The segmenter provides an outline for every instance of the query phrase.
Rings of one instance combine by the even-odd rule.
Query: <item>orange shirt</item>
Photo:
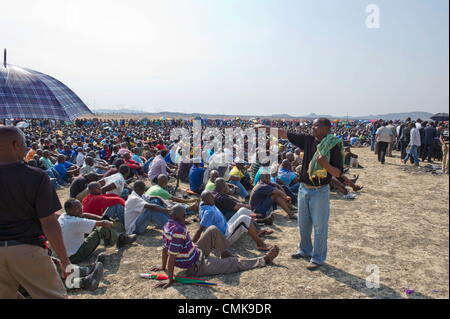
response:
[[[30,149],[30,152],[29,150],[25,158],[25,162],[27,162],[33,159],[33,157],[36,153],[36,151],[32,149]]]

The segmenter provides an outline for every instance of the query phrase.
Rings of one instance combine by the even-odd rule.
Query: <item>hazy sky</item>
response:
[[[361,115],[411,111],[439,112],[447,110],[449,102],[449,0],[158,0],[101,1],[97,0],[15,0],[1,2],[0,47],[8,48],[8,62],[46,73],[58,79],[74,90],[91,109],[123,107],[146,111],[166,111],[264,115],[284,113],[299,115],[313,113],[340,115]],[[380,7],[380,29],[366,28],[366,6],[372,2]]]

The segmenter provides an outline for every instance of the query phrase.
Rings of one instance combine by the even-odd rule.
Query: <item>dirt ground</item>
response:
[[[360,174],[359,183],[365,187],[358,198],[351,202],[332,192],[327,264],[319,272],[306,271],[307,260],[291,260],[290,254],[296,252],[299,236],[296,222],[289,220],[282,212],[277,212],[273,228],[276,232],[266,242],[280,246],[280,254],[274,265],[241,273],[204,278],[220,284],[212,288],[177,284],[165,290],[152,288],[156,282],[139,278],[139,274],[149,272],[151,265],[160,264],[161,246],[161,232],[151,226],[132,246],[120,249],[99,247],[95,253],[105,251],[108,257],[105,267],[105,277],[96,292],[70,291],[70,298],[373,298],[449,298],[449,180],[447,175],[437,175],[407,168],[400,164],[398,153],[383,166],[376,161],[376,157],[368,148],[354,149],[365,169],[351,169],[350,174]],[[243,257],[261,256],[249,238],[243,237],[232,248],[232,252]],[[379,269],[380,288],[367,288],[366,281],[374,269]],[[58,192],[62,203],[68,197],[68,188]],[[194,223],[188,227],[192,237],[198,224]],[[413,290],[411,294],[406,294],[405,289]]]

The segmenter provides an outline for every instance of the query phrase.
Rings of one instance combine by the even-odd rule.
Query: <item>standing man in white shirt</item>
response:
[[[170,210],[157,204],[148,202],[142,197],[146,190],[145,182],[140,181],[136,181],[133,187],[133,191],[128,198],[125,204],[125,215],[124,215],[126,234],[142,234],[150,223],[151,222],[155,222],[158,228],[162,229],[170,217],[169,214]],[[159,197],[154,199],[162,201]]]
[[[410,142],[408,146],[409,150],[409,151],[406,156],[403,160],[403,163],[406,164],[407,160],[411,157],[413,158],[415,166],[419,166],[419,157],[418,150],[421,145],[421,139],[420,135],[419,130],[414,123],[410,123],[409,126],[411,130],[410,137]]]
[[[378,161],[382,164],[386,163],[385,162],[386,153],[389,145],[392,142],[393,138],[393,134],[392,129],[386,127],[386,123],[382,121],[381,126],[381,127],[377,129],[376,134],[376,140],[378,144]]]

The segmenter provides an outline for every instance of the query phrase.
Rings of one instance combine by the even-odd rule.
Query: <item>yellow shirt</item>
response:
[[[240,178],[241,180],[244,176],[244,174],[236,167],[238,166],[234,166],[231,170],[229,174],[231,176],[235,176]]]

